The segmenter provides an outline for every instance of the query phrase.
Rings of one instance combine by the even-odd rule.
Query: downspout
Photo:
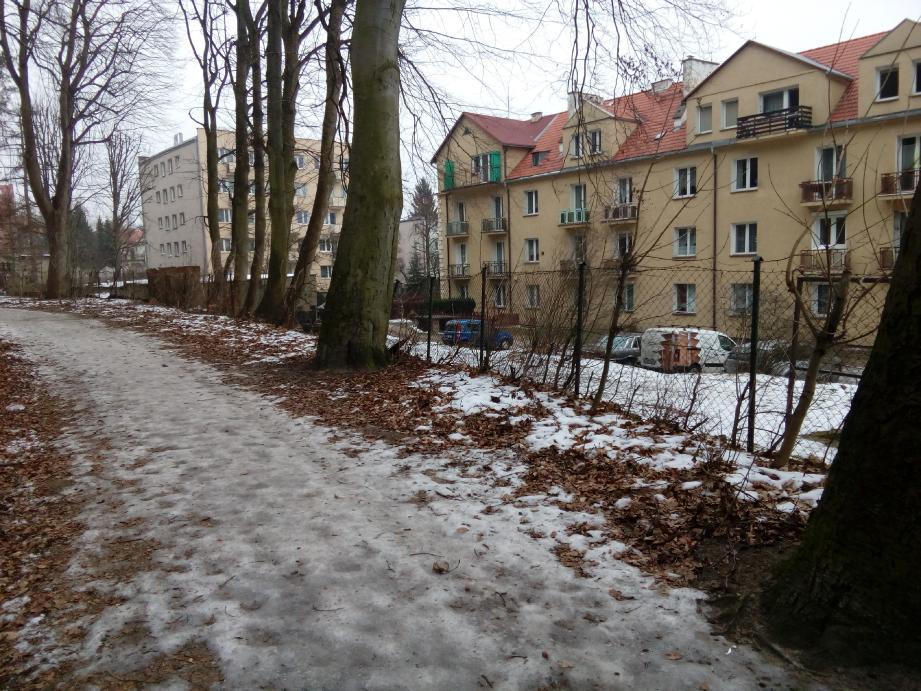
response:
[[[717,330],[717,245],[718,233],[717,228],[718,212],[717,155],[711,144],[712,163],[713,171],[712,179],[713,185],[712,216],[712,246],[711,253],[712,257],[711,284],[711,293],[712,329]]]

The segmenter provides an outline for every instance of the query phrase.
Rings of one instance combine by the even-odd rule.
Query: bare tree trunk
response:
[[[616,278],[615,297],[610,320],[602,370],[600,376],[597,389],[592,401],[591,413],[595,412],[602,402],[610,368],[610,363],[614,339],[620,329],[620,318],[622,313],[626,281],[633,260],[632,252],[621,258]]]
[[[399,115],[400,85],[398,43],[404,0],[358,0],[353,27],[351,59],[354,105],[354,132],[350,186],[336,262],[318,344],[317,362],[320,367],[374,368],[384,365],[387,359],[386,336],[391,299],[398,226],[402,209]]]
[[[254,176],[254,204],[255,208],[254,231],[254,248],[250,270],[250,278],[244,308],[244,313],[251,314],[256,307],[263,266],[266,229],[265,146],[264,117],[262,94],[262,74],[258,25],[253,19],[248,3],[243,3],[250,34],[250,44],[252,51],[251,69],[252,93],[252,133],[254,156],[253,172]]]
[[[811,517],[799,547],[778,572],[778,579],[766,596],[767,614],[775,634],[795,645],[820,647],[824,661],[829,653],[850,665],[899,659],[916,664],[921,657],[921,643],[916,626],[921,614],[921,522],[917,518],[921,495],[921,454],[917,441],[917,422],[921,414],[921,350],[916,346],[921,338],[921,188],[917,188],[872,351],[842,429],[838,453],[830,469],[822,499]]]
[[[243,308],[243,287],[248,266],[247,257],[248,236],[249,200],[248,109],[247,78],[251,57],[249,29],[245,7],[249,0],[238,0],[235,7],[237,35],[235,51],[236,59],[233,88],[235,111],[235,159],[234,182],[232,202],[232,243],[235,248],[233,267],[233,281],[230,310],[233,315],[237,315]]]
[[[317,176],[316,192],[307,229],[301,243],[294,273],[286,298],[286,318],[289,322],[293,317],[299,300],[302,296],[309,269],[315,259],[319,239],[329,206],[329,198],[335,184],[334,166],[337,155],[335,144],[335,135],[338,127],[340,103],[345,77],[344,61],[340,52],[340,41],[342,20],[348,0],[332,0],[327,21],[327,38],[325,50],[326,80],[326,97],[321,136],[320,167]]]
[[[210,88],[206,85],[203,101],[204,119],[206,171],[206,219],[211,245],[211,271],[213,279],[212,288],[212,295],[208,297],[211,303],[220,302],[224,291],[224,274],[222,270],[221,253],[221,242],[218,212],[219,207],[218,200],[219,183],[218,168],[217,133],[217,107],[212,103]]]
[[[815,346],[810,355],[801,393],[796,406],[786,421],[782,443],[773,464],[778,467],[787,463],[795,447],[804,421],[815,394],[817,380],[822,362],[834,343],[847,304],[851,273],[846,269],[832,287],[832,302],[822,330],[815,333]]]

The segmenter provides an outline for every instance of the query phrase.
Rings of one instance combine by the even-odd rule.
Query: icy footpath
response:
[[[104,472],[123,485],[120,507],[90,502],[83,550],[90,555],[105,541],[139,536],[160,542],[145,568],[116,587],[122,601],[103,610],[83,647],[71,653],[83,672],[131,673],[155,655],[200,639],[219,659],[226,687],[369,688],[534,688],[556,682],[575,688],[746,689],[790,683],[784,672],[752,651],[733,647],[710,630],[695,608],[699,593],[688,589],[661,590],[651,579],[609,557],[603,578],[580,579],[538,542],[519,530],[521,509],[504,506],[487,513],[483,507],[498,505],[501,489],[491,489],[432,458],[398,458],[398,449],[346,436],[331,444],[328,431],[306,419],[294,420],[257,394],[227,386],[215,368],[181,359],[149,337],[60,314],[0,309],[0,333],[21,344],[41,363],[46,382],[84,410],[80,427],[111,441]],[[533,521],[547,526],[574,518],[551,506],[533,506]],[[152,635],[140,641],[113,635],[133,621],[145,621]],[[65,430],[80,453],[78,430]],[[448,573],[433,571],[435,561],[447,561]],[[635,598],[621,601],[611,596],[611,588]],[[94,578],[75,566],[76,578]]]

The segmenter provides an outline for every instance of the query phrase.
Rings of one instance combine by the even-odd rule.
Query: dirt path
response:
[[[73,661],[80,677],[129,685],[183,679],[190,684],[246,688],[550,688],[737,689],[801,685],[757,653],[735,647],[713,634],[696,609],[696,592],[679,589],[661,593],[650,579],[627,567],[615,575],[621,591],[637,593],[635,599],[620,601],[608,594],[611,583],[580,578],[519,529],[519,516],[481,512],[495,490],[479,489],[476,482],[446,491],[443,501],[412,501],[433,481],[421,472],[433,459],[403,458],[397,448],[351,439],[330,442],[331,431],[304,419],[295,421],[263,397],[226,384],[219,370],[180,358],[156,339],[67,315],[0,308],[0,335],[20,344],[54,392],[73,401],[80,414],[77,428],[64,428],[64,441],[80,460],[77,480],[99,496],[84,513],[85,532],[71,574],[81,587],[107,592],[109,601],[91,623],[84,642],[58,656]],[[433,572],[433,561],[448,561],[449,573]],[[112,545],[130,545],[122,556]]]

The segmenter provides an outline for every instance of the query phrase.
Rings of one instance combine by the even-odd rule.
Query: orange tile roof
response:
[[[858,107],[859,58],[889,32],[879,33],[805,51],[800,54],[804,56],[849,75],[853,78],[830,116],[831,123],[855,118],[859,116]]]
[[[675,129],[674,120],[684,99],[682,83],[676,82],[657,94],[651,89],[602,101],[599,106],[614,117],[635,120],[638,124],[619,148],[612,160],[618,161],[679,151],[687,147],[685,122]],[[566,157],[560,150],[562,130],[569,116],[566,112],[544,116],[537,121],[511,119],[465,112],[464,114],[502,144],[529,148],[531,152],[507,175],[510,180],[561,170]],[[857,106],[859,58],[889,32],[881,32],[793,54],[850,77],[851,81],[832,113],[831,122],[837,122],[858,117]],[[531,153],[547,152],[546,158],[537,165],[533,165]]]

